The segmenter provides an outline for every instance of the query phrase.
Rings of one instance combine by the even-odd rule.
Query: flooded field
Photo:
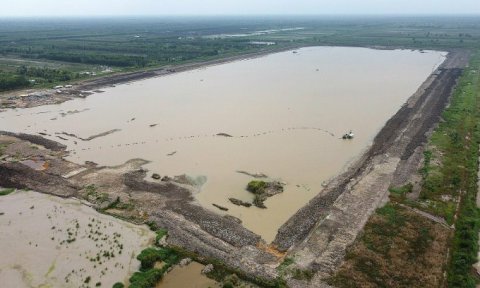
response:
[[[99,213],[75,199],[64,199],[34,192],[24,192],[18,191],[7,196],[0,197],[0,226],[2,230],[0,234],[0,240],[2,255],[0,259],[0,279],[2,287],[93,287],[97,286],[110,287],[117,282],[127,283],[128,278],[138,269],[139,263],[135,258],[142,249],[151,244],[154,239],[154,234],[145,226],[139,226]]]
[[[254,59],[230,63],[104,89],[89,97],[55,105],[26,109],[11,110],[0,114],[0,130],[38,134],[65,144],[71,152],[68,159],[76,162],[93,161],[102,165],[119,165],[132,158],[141,158],[151,161],[145,168],[162,176],[187,175],[199,185],[196,198],[204,207],[240,218],[245,226],[269,241],[273,239],[278,228],[294,213],[322,189],[322,184],[337,174],[366,148],[382,126],[445,58],[445,53],[432,51],[380,50],[360,48],[313,47],[275,54]],[[244,188],[253,177],[246,174],[265,174],[267,178],[285,183],[284,192],[268,199],[265,203],[267,209],[237,206],[229,202],[230,197],[251,202],[254,196]],[[341,140],[342,135],[351,130],[356,134],[353,140]],[[217,204],[229,209],[226,213],[211,205]]]

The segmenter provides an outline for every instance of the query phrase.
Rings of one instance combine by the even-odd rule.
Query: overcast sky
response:
[[[1,5],[0,16],[73,16],[132,15],[247,15],[258,14],[262,15],[275,14],[480,14],[480,0],[0,0]]]

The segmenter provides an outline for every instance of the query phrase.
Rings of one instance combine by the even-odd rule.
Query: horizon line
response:
[[[96,14],[92,15],[86,14],[78,15],[74,14],[66,15],[54,15],[56,14],[49,15],[45,14],[33,15],[0,15],[0,19],[3,18],[116,18],[139,17],[151,18],[168,17],[200,17],[198,18],[207,17],[213,18],[230,17],[388,17],[392,16],[397,17],[437,17],[446,16],[450,17],[454,16],[461,17],[480,17],[480,13],[320,13],[316,14],[312,13],[296,14],[291,13],[289,14],[259,14],[254,13],[252,14]]]

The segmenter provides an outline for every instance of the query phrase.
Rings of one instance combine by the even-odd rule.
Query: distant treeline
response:
[[[37,58],[60,61],[76,63],[88,64],[101,65],[121,67],[143,67],[147,64],[147,60],[143,57],[134,56],[112,55],[104,55],[91,53],[87,54],[82,54],[63,52],[65,53],[51,52],[41,54],[37,55],[31,55],[25,54],[24,57]]]
[[[44,84],[75,79],[75,74],[71,74],[71,70],[78,71],[79,66],[86,71],[98,71],[98,66],[108,66],[120,70],[141,69],[145,67],[155,67],[179,64],[190,61],[199,61],[279,48],[316,45],[327,46],[373,46],[397,48],[428,49],[447,51],[453,48],[464,48],[471,49],[480,47],[480,17],[342,17],[338,18],[322,17],[205,17],[153,18],[131,19],[127,18],[83,19],[0,19],[0,58],[14,58],[33,59],[37,62],[61,61],[64,73],[48,71],[45,75],[38,75],[37,71],[22,73],[12,72],[12,62],[0,62],[0,70],[9,71],[2,74],[1,87],[22,87],[30,85],[24,81],[32,79]],[[264,43],[276,43],[271,46]],[[49,62],[46,66],[51,67]]]
[[[10,73],[0,72],[0,91],[5,91],[22,88],[26,87],[30,85],[30,83],[25,76],[12,74]]]
[[[14,72],[4,72],[0,71],[0,91],[6,91],[16,89],[24,88],[36,84],[55,83],[68,81],[80,78],[81,76],[80,74],[64,70],[48,68],[46,67],[33,67],[21,66]]]
[[[233,54],[247,50],[254,50],[260,47],[251,44],[248,40],[226,39],[174,39],[150,38],[125,41],[124,39],[118,39],[113,42],[108,40],[104,42],[98,39],[94,40],[85,40],[81,46],[76,41],[61,40],[50,40],[38,41],[34,43],[27,43],[20,45],[16,43],[10,43],[6,45],[0,45],[0,54],[9,55],[16,55],[23,58],[36,59],[42,59],[84,64],[101,65],[116,67],[143,67],[151,65],[158,65],[195,59],[200,59],[225,54]]]

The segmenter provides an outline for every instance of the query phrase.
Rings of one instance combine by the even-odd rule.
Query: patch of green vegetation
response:
[[[407,194],[412,192],[413,188],[413,184],[411,183],[409,183],[405,185],[400,187],[393,187],[389,188],[389,192],[391,193],[391,196],[398,198],[398,199],[403,200],[405,199]]]
[[[155,245],[158,245],[159,242],[163,237],[168,236],[168,230],[163,228],[158,227],[158,225],[153,221],[148,221],[144,223],[148,226],[149,226],[150,230],[156,232]]]
[[[304,280],[308,281],[312,279],[315,273],[315,272],[311,270],[295,269],[294,269],[291,277],[297,280]]]
[[[405,221],[405,217],[401,214],[395,205],[391,203],[387,203],[385,206],[377,209],[376,213],[385,217],[387,221],[386,224],[387,224],[387,228],[391,226],[392,230],[399,227],[404,225]]]
[[[157,224],[155,223],[157,222],[151,221],[146,221],[145,223],[150,229],[152,231],[156,232],[159,228]]]
[[[476,287],[476,277],[472,273],[472,265],[477,261],[478,247],[478,234],[480,226],[480,210],[476,207],[478,159],[478,146],[480,142],[480,83],[480,51],[477,51],[462,76],[451,100],[450,106],[445,110],[442,116],[444,120],[439,125],[431,137],[429,145],[435,150],[425,154],[425,164],[423,170],[424,184],[420,195],[426,210],[437,215],[444,217],[448,223],[455,224],[455,229],[451,251],[451,255],[447,270],[449,287]],[[428,245],[429,237],[427,232],[415,242],[421,247]],[[460,201],[458,212],[456,209],[458,201]],[[455,213],[457,213],[457,220],[455,221]]]
[[[5,149],[9,146],[9,143],[1,143],[0,146],[0,156],[1,156],[5,153]]]
[[[397,205],[388,202],[384,207],[377,209],[376,214],[383,216],[381,221],[372,222],[368,223],[365,229],[369,229],[370,233],[364,233],[363,240],[367,248],[381,254],[385,257],[390,257],[389,252],[395,236],[399,234],[401,229],[405,223],[405,218],[400,211]],[[382,239],[382,242],[377,240]]]
[[[136,258],[141,262],[141,266],[140,271],[134,273],[130,279],[131,285],[128,287],[139,288],[147,288],[154,287],[163,276],[163,275],[169,268],[178,263],[181,258],[180,256],[174,249],[161,247],[150,247],[143,250]],[[161,269],[155,268],[155,263],[160,261],[164,264]]]
[[[97,194],[97,190],[95,185],[93,184],[86,186],[85,188],[87,196],[95,195]]]
[[[411,210],[393,202],[377,210],[367,223],[363,232],[347,252],[344,265],[340,267],[336,274],[327,280],[330,285],[338,287],[441,287],[444,272],[442,263],[439,259],[445,260],[450,230],[419,215]],[[429,271],[430,277],[425,277],[425,271]],[[437,282],[432,281],[433,276]]]
[[[480,142],[480,83],[480,50],[472,56],[469,67],[465,69],[451,100],[450,106],[445,110],[442,116],[443,120],[433,134],[429,143],[430,149],[425,152],[425,164],[421,171],[424,181],[420,197],[421,208],[446,219],[448,223],[455,224],[450,260],[447,269],[448,287],[476,287],[476,277],[472,272],[472,265],[477,261],[478,247],[478,236],[480,225],[480,212],[476,205],[478,160],[478,146]],[[429,231],[423,231],[415,242],[419,249],[424,249],[432,239]],[[457,212],[457,202],[459,207]]]
[[[420,170],[422,177],[424,181],[428,178],[430,170],[430,164],[433,156],[432,151],[428,150],[425,150],[423,154],[424,156],[424,165]]]
[[[161,269],[157,269],[155,268],[147,270],[148,271],[135,272],[129,280],[130,284],[129,288],[151,288],[156,286],[156,285],[161,279],[168,268],[169,267],[164,267]]]
[[[291,265],[295,263],[294,259],[290,257],[285,257],[285,258],[280,265],[276,268],[278,272],[283,272]]]
[[[121,197],[118,197],[114,200],[116,201],[111,202],[108,206],[101,210],[105,211],[110,209],[114,209],[120,206],[121,203],[120,198]],[[106,198],[108,199],[108,194],[106,194]]]
[[[143,250],[136,258],[141,262],[141,270],[147,270],[153,268],[156,262],[163,261],[164,263],[172,265],[177,263],[179,259],[178,255],[173,249],[160,247],[160,248],[150,247]]]
[[[430,245],[433,240],[433,237],[429,228],[427,227],[421,227],[417,237],[416,238],[412,243],[412,248],[410,252],[410,257],[413,259],[417,258],[425,253],[425,252]]]
[[[0,190],[0,196],[5,196],[10,194],[16,190],[15,188],[5,188],[7,189]]]
[[[260,195],[264,193],[266,188],[267,184],[265,181],[257,180],[253,180],[248,183],[247,188],[248,191],[253,193],[257,195]]]
[[[102,203],[109,200],[109,195],[106,193],[100,193],[97,188],[94,184],[93,184],[86,186],[84,189],[86,193],[86,199],[97,203]],[[116,201],[114,201],[104,209],[102,210],[106,210],[115,207],[120,201],[121,200],[117,197]]]
[[[160,240],[164,237],[168,235],[168,231],[166,229],[160,228],[156,231],[156,238],[155,243],[159,243]]]
[[[113,288],[124,288],[125,286],[123,283],[119,282],[115,283],[112,287]]]

